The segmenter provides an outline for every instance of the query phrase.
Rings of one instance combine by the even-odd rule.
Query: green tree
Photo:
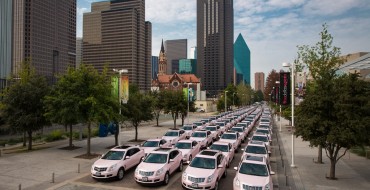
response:
[[[138,139],[138,126],[139,126],[141,122],[150,121],[153,119],[153,100],[152,96],[148,94],[144,94],[140,93],[138,87],[135,85],[130,85],[130,97],[127,103],[122,106],[122,115],[125,119],[126,120],[131,122],[135,129],[135,141],[139,140]]]
[[[318,80],[331,80],[335,78],[334,74],[338,66],[342,64],[343,62],[339,57],[341,53],[339,48],[332,45],[333,41],[333,37],[331,35],[328,31],[328,26],[324,23],[323,29],[320,33],[320,41],[314,46],[302,45],[304,46],[298,46],[298,59],[294,60],[301,65],[306,65],[308,68],[313,79],[313,84]],[[324,145],[318,144],[318,156],[317,163],[322,163],[322,146]],[[322,93],[327,92],[323,97],[325,97],[331,93],[323,89]],[[326,87],[324,86],[328,84],[323,84],[326,82],[322,82],[323,86],[315,85],[319,88]],[[325,118],[326,113],[321,113],[324,115],[318,117],[326,119]],[[330,84],[330,81],[327,83]]]
[[[369,105],[369,99],[370,83],[358,80],[358,76],[354,74],[346,75],[327,80],[326,78],[330,77],[330,73],[316,80],[316,86],[309,88],[305,99],[298,108],[297,117],[296,130],[295,134],[302,137],[304,141],[309,141],[311,146],[317,146],[321,145],[325,150],[326,154],[330,161],[330,179],[335,179],[335,167],[337,162],[345,155],[347,150],[354,146],[365,144],[368,140],[368,135],[370,130],[367,125],[370,120]],[[340,152],[342,148],[346,149],[341,155]]]
[[[160,113],[164,110],[165,106],[165,95],[164,91],[153,91],[155,92],[150,92],[150,94],[153,98],[153,113],[154,117],[156,120],[156,125],[159,126],[159,119]]]
[[[236,86],[236,88],[237,96],[239,101],[238,104],[239,106],[243,105],[247,105],[250,104],[252,95],[252,90],[250,86],[251,85],[246,85],[241,83]]]
[[[113,120],[117,117],[118,109],[117,99],[113,97],[111,93],[112,90],[111,81],[107,74],[107,68],[101,74],[91,66],[84,65],[80,65],[78,69],[72,71],[72,75],[75,75],[76,79],[75,83],[73,84],[75,89],[79,89],[75,95],[78,102],[78,108],[75,113],[79,116],[79,121],[87,124],[88,129],[87,140],[87,155],[90,156],[91,154],[91,128],[92,124],[107,123]]]
[[[30,66],[29,62],[23,63],[22,69],[19,80],[13,79],[16,82],[7,89],[6,89],[3,95],[2,104],[1,108],[6,119],[12,131],[18,132],[27,133],[28,137],[28,150],[32,150],[32,138],[33,132],[41,129],[50,122],[44,117],[44,106],[43,101],[44,97],[48,94],[49,88],[45,78],[40,76],[35,73],[34,69]]]
[[[165,103],[165,113],[170,113],[174,121],[174,127],[176,130],[176,120],[186,107],[186,106],[183,105],[187,105],[186,99],[182,91],[172,91],[169,90],[165,91],[166,96]]]
[[[260,90],[259,90],[255,92],[254,95],[255,99],[253,99],[257,102],[260,102],[264,100],[264,96],[262,91]]]
[[[74,68],[68,68],[67,74],[60,76],[57,83],[55,85],[48,96],[46,96],[44,104],[45,104],[45,109],[46,111],[45,116],[53,122],[67,126],[69,126],[69,147],[73,146],[72,142],[73,138],[73,131],[72,129],[73,125],[77,124],[79,120],[79,113],[77,112],[80,99],[78,95],[79,91],[76,81],[78,81],[78,76]]]

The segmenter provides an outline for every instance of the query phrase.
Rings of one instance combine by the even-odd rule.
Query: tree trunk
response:
[[[138,139],[138,124],[134,124],[135,130],[135,141],[139,140]]]
[[[322,164],[323,164],[322,159],[322,147],[320,144],[318,147],[318,155],[317,162],[315,163]]]
[[[329,179],[336,179],[335,175],[336,163],[336,158],[332,158],[334,159],[330,159],[330,174]]]
[[[184,121],[186,116],[184,115],[182,115],[181,119],[182,117],[182,127],[184,125]]]
[[[70,131],[69,140],[69,147],[72,147],[73,131],[72,130],[72,124],[70,124],[69,126],[70,130],[69,128]],[[67,126],[66,124],[65,126]]]
[[[115,123],[116,128],[115,137],[115,146],[118,146],[119,143],[118,142],[119,128],[120,127],[118,122],[117,124]]]
[[[91,154],[90,140],[91,136],[91,124],[89,121],[88,126],[87,141],[87,156],[90,156]]]
[[[32,131],[28,131],[27,134],[28,132],[28,142],[29,140],[28,146],[28,150],[32,150]]]
[[[68,130],[68,125],[66,124],[64,125],[65,129],[65,132],[69,131]]]
[[[174,121],[174,129],[176,129],[176,123],[177,115],[173,113],[172,112],[172,117]]]
[[[156,121],[157,125],[155,126],[159,126],[159,115],[161,114],[157,114],[156,117]]]
[[[23,147],[26,147],[27,145],[27,143],[26,132],[23,132]]]

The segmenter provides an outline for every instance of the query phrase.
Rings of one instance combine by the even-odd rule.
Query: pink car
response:
[[[227,163],[226,167],[229,167],[232,160],[234,159],[235,151],[231,143],[219,141],[215,142],[208,148],[211,150],[218,150],[222,152],[225,157],[226,161],[227,159]]]
[[[238,149],[239,146],[240,148],[241,143],[241,139],[239,135],[239,133],[232,131],[228,131],[226,132],[220,137],[219,141],[221,142],[225,142],[230,143],[235,151],[236,153]]]
[[[213,139],[211,135],[211,132],[206,130],[201,130],[193,132],[192,136],[188,139],[190,140],[194,140],[198,142],[200,144],[201,148],[205,148],[209,146],[213,141]]]
[[[182,176],[182,186],[187,189],[218,189],[218,184],[221,177],[226,177],[227,173],[226,167],[227,161],[221,151],[215,150],[204,150],[198,154],[192,161],[183,173]]]
[[[265,157],[253,156],[248,156],[243,160],[242,160],[238,167],[234,168],[237,172],[235,177],[233,181],[233,190],[257,189],[262,190],[273,190],[273,186],[271,174],[272,175],[276,174],[270,170],[269,165]]]
[[[235,126],[231,128],[230,131],[238,132],[242,143],[246,140],[247,136],[247,133],[245,127],[239,126]]]
[[[210,125],[206,126],[205,130],[211,131],[211,135],[214,141],[216,141],[222,133],[221,128],[220,130],[220,126],[216,125]]]
[[[171,129],[173,130],[168,130],[162,138],[163,139],[167,140],[167,141],[171,142],[172,145],[175,145],[179,140],[183,140],[186,139],[186,134],[184,130],[180,129]]]
[[[167,185],[169,182],[170,175],[176,171],[176,170],[181,172],[183,169],[182,155],[180,151],[176,149],[172,148],[158,148],[147,155],[147,156],[136,168],[134,177],[136,182],[140,184],[162,184]]]
[[[183,157],[183,161],[184,163],[186,162],[190,163],[195,156],[200,152],[201,148],[200,144],[197,141],[193,140],[180,140],[182,141],[178,141],[175,146],[177,149],[181,151]]]
[[[270,152],[269,152],[267,147],[265,143],[261,141],[256,141],[250,140],[245,148],[246,149],[242,149],[243,151],[241,158],[242,161],[246,155],[253,156],[262,156],[269,160],[269,156]]]
[[[169,142],[164,139],[148,139],[148,140],[141,144],[142,150],[143,148],[145,152],[145,156],[146,155],[155,149],[161,147],[170,147],[172,146],[170,142]]]
[[[95,161],[91,168],[91,176],[95,179],[110,178],[115,177],[119,180],[123,179],[125,172],[129,169],[139,164],[145,156],[144,150],[136,146],[120,146],[113,148],[106,153],[99,159]]]
[[[186,135],[186,138],[190,138],[190,137],[194,131],[199,130],[197,125],[193,124],[188,124],[184,125],[181,129],[185,131]]]

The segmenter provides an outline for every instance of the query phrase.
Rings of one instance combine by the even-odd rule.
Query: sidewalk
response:
[[[363,157],[358,156],[347,151],[347,153],[343,158],[339,160],[336,166],[336,176],[338,180],[327,180],[325,175],[329,173],[330,165],[330,160],[326,157],[325,150],[323,150],[323,160],[324,164],[317,164],[312,161],[317,159],[318,149],[309,147],[309,142],[305,142],[299,137],[294,139],[295,148],[294,149],[294,159],[296,167],[294,168],[290,168],[292,151],[292,137],[289,125],[289,121],[282,118],[282,131],[279,133],[279,121],[275,121],[276,125],[275,131],[277,132],[280,140],[280,146],[282,146],[286,154],[285,163],[289,163],[288,166],[291,172],[289,177],[293,178],[295,189],[302,190],[332,190],[351,189],[366,190],[370,189],[370,160]]]
[[[81,148],[70,151],[59,149],[68,145],[68,141],[61,142],[53,147],[26,153],[8,154],[2,155],[0,158],[0,190],[11,190],[18,189],[20,184],[22,189],[32,189],[36,190],[45,189],[55,185],[64,183],[70,179],[75,178],[81,175],[89,172],[92,164],[97,159],[91,159],[91,160],[75,158],[75,157],[86,153],[86,146],[87,144],[86,139],[81,141],[74,141],[73,144]],[[161,137],[169,128],[173,127],[173,120],[167,120],[160,123],[160,127],[153,127],[155,124],[148,126],[140,126],[138,129],[138,139],[147,140],[145,139],[156,137]],[[114,145],[114,135],[102,138],[91,138],[91,153],[96,153],[101,154],[107,151],[107,147]],[[121,132],[122,143],[134,144],[127,141],[134,139],[135,132],[134,128],[128,128]],[[202,115],[196,115],[192,118],[190,118],[190,122],[197,121]],[[177,119],[177,125],[181,125],[181,120]],[[52,183],[52,176],[54,172],[54,183]],[[78,166],[80,166],[80,173],[78,173]]]

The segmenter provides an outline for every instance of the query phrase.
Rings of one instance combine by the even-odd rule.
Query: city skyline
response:
[[[284,67],[280,66],[282,62],[292,62],[297,55],[297,45],[314,45],[319,39],[319,33],[322,28],[322,24],[327,23],[329,27],[329,31],[334,37],[334,45],[341,48],[343,55],[356,52],[370,51],[370,47],[366,44],[370,38],[370,4],[365,0],[361,0],[339,1],[334,4],[329,0],[276,0],[266,1],[252,0],[248,1],[242,0],[234,0],[234,42],[240,32],[243,36],[251,51],[251,73],[260,72],[268,73],[273,69],[278,71]],[[152,55],[156,56],[160,50],[161,39],[169,40],[174,39],[188,39],[188,52],[192,46],[196,46],[196,1],[172,0],[146,0],[146,20],[151,21],[153,25]],[[78,8],[77,23],[77,36],[81,36],[82,32],[82,13],[90,11],[90,3],[102,0],[77,0]],[[164,4],[167,8],[166,11],[159,11]],[[252,86],[254,86],[254,77],[252,77]]]

